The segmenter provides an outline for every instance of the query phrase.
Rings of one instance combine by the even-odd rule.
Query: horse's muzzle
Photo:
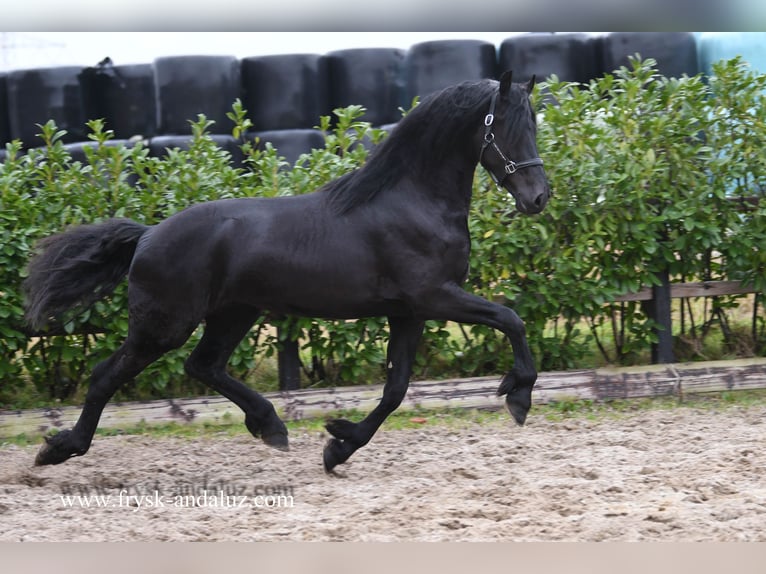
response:
[[[516,208],[522,213],[531,215],[539,213],[544,209],[547,204],[550,197],[550,191],[547,185],[541,189],[538,189],[522,194],[509,191],[516,201]]]

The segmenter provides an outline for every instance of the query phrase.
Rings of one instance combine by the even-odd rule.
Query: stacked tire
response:
[[[261,148],[270,142],[290,164],[294,164],[301,155],[324,145],[324,136],[316,128],[321,116],[330,114],[331,108],[330,103],[328,61],[324,56],[313,54],[291,54],[244,58],[241,63],[242,93],[243,104],[255,129],[247,134],[248,139],[256,138]]]
[[[329,67],[330,91],[330,103],[331,109],[346,107],[350,105],[362,105],[367,109],[362,120],[378,126],[397,122],[401,117],[400,107],[404,104],[402,74],[405,55],[404,50],[383,48],[341,50],[332,52],[327,55]]]
[[[0,163],[6,158],[5,144],[11,141],[10,129],[8,115],[7,90],[7,75],[3,73],[0,73]]]
[[[108,58],[96,66],[85,68],[79,76],[84,112],[87,119],[103,118],[107,128],[113,131],[116,139],[149,138],[156,134],[156,114],[154,74],[151,64],[114,66]]]
[[[562,81],[584,83],[629,64],[629,56],[656,59],[659,73],[669,77],[709,72],[712,62],[740,55],[757,69],[766,70],[766,50],[759,34],[700,34],[669,32],[622,32],[593,37],[580,33],[534,33],[510,37],[498,47],[482,40],[445,40],[417,43],[407,51],[393,48],[347,49],[324,54],[294,54],[238,58],[231,56],[188,56],[157,58],[152,64],[116,66],[108,59],[88,69],[73,66],[19,70],[0,74],[0,161],[5,155],[5,143],[18,138],[24,148],[43,146],[38,125],[52,119],[66,134],[62,139],[77,157],[84,156],[88,119],[103,118],[119,143],[148,138],[151,154],[163,155],[169,147],[187,148],[191,138],[190,124],[201,113],[214,122],[209,129],[213,140],[239,158],[239,143],[230,136],[232,124],[226,116],[236,98],[241,98],[254,128],[244,137],[257,138],[261,147],[270,142],[291,164],[313,148],[324,146],[323,135],[316,128],[321,116],[332,115],[332,109],[360,104],[367,110],[361,119],[390,130],[401,118],[401,109],[409,109],[415,96],[421,98],[455,83],[498,77],[504,70],[512,70],[514,81],[523,82],[535,75],[541,80],[555,74]]]
[[[629,57],[639,54],[642,59],[652,58],[656,60],[659,73],[667,77],[680,77],[685,74],[691,76],[696,75],[699,71],[696,40],[692,33],[665,32],[621,32],[606,35],[602,41],[603,52],[602,67],[603,72],[609,73],[623,66],[629,66]]]
[[[106,130],[111,130],[115,136],[106,143],[110,146],[122,145],[130,147],[137,141],[150,138],[156,133],[156,112],[153,68],[150,64],[116,66],[107,58],[95,66],[84,68],[78,76],[80,87],[83,114],[86,120],[99,119],[104,120]],[[86,162],[86,149],[95,146],[94,142],[79,142],[66,145],[67,149],[75,161]]]
[[[156,106],[156,136],[151,139],[149,147],[152,154],[163,155],[168,148],[187,148],[191,139],[190,121],[195,121],[200,113],[213,122],[208,132],[218,144],[228,150],[238,150],[237,143],[230,134],[232,124],[227,115],[233,103],[240,95],[240,62],[233,56],[175,56],[155,59],[153,63]]]
[[[80,67],[68,66],[10,71],[6,77],[8,125],[11,139],[19,139],[25,149],[42,146],[43,142],[38,135],[41,131],[37,124],[44,124],[49,120],[54,120],[59,129],[67,132],[60,140],[64,143],[83,141],[87,140],[86,133],[85,118],[83,113],[79,80]]]
[[[420,43],[412,46],[407,54],[405,62],[405,72],[407,108],[413,98],[426,96],[449,86],[463,82],[497,77],[497,55],[495,46],[487,42],[476,40],[440,40]]]
[[[552,33],[535,33],[509,38],[501,43],[499,51],[499,71],[512,71],[514,81],[526,82],[534,75],[539,80],[546,79],[555,74],[560,81],[587,84],[590,80],[599,76],[601,72],[600,55],[600,38],[594,38],[581,33],[556,34]]]

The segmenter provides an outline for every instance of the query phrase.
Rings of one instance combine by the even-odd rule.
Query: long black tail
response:
[[[32,329],[40,329],[52,318],[75,306],[87,307],[112,292],[128,272],[139,239],[150,227],[127,219],[111,219],[99,224],[77,226],[43,239],[37,243],[38,253],[31,259],[23,286],[26,297],[26,320]]]

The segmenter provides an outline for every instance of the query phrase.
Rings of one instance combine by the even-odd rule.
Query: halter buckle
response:
[[[510,175],[516,172],[518,168],[517,164],[514,161],[510,160],[505,164],[505,170],[506,174]]]
[[[489,127],[493,125],[494,119],[494,115],[493,113],[489,113],[485,116],[484,123],[485,127]]]

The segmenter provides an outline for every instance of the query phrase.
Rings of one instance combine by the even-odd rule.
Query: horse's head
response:
[[[536,117],[529,98],[534,86],[534,76],[527,84],[512,84],[510,72],[505,72],[500,78],[498,91],[493,93],[484,123],[480,162],[498,185],[504,188],[515,198],[517,207],[523,213],[532,214],[541,212],[550,197],[550,189],[542,162],[538,155],[536,143]]]

